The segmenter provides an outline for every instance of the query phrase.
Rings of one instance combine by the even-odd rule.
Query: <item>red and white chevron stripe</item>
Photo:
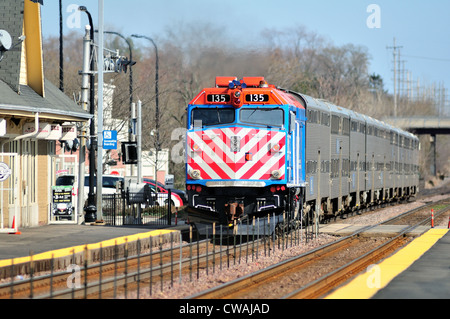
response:
[[[188,132],[187,139],[187,165],[188,172],[195,170],[200,171],[201,180],[268,180],[272,178],[272,172],[278,169],[281,173],[279,179],[283,179],[285,174],[285,160],[286,134],[282,132],[262,129],[236,127],[230,128],[203,130]],[[235,140],[240,141],[237,145],[231,145]]]

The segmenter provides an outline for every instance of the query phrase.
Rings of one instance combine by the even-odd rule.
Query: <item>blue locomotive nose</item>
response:
[[[287,135],[283,130],[272,130],[265,128],[256,128],[233,126],[232,127],[203,129],[196,131],[190,131],[187,135],[187,165],[188,181],[193,180],[208,187],[223,186],[225,181],[228,186],[250,186],[261,187],[269,185],[273,182],[285,182],[286,173]]]

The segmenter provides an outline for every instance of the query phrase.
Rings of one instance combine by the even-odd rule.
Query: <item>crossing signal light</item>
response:
[[[124,164],[137,164],[137,143],[135,142],[124,142],[120,145],[122,145],[122,156]]]
[[[136,62],[134,61],[128,60],[128,58],[126,57],[119,57],[119,58],[117,61],[116,68],[116,72],[122,72],[127,73],[127,69],[130,65],[130,67],[136,64]]]
[[[80,143],[77,137],[73,140],[62,141],[61,144],[62,144],[61,146],[64,150],[66,152],[75,152],[79,149]]]

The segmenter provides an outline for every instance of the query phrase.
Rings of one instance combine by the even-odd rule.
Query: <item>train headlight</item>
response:
[[[275,144],[271,147],[270,152],[272,153],[276,153],[280,152],[281,148],[280,144]]]
[[[280,170],[275,170],[271,172],[272,177],[276,179],[280,179],[282,175],[282,174]]]
[[[201,177],[201,175],[200,170],[194,170],[190,171],[190,176],[194,179],[200,179]]]
[[[198,144],[195,144],[192,146],[192,150],[195,152],[197,152],[201,151],[200,148]]]

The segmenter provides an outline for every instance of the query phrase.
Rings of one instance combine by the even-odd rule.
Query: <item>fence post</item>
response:
[[[171,213],[172,205],[171,194],[171,190],[169,187],[168,192],[168,224],[170,227],[171,223]]]
[[[122,225],[125,225],[126,208],[125,201],[126,203],[125,197],[126,199],[125,192],[122,188],[121,194],[122,206]]]
[[[114,197],[113,198],[113,223],[112,223],[115,227],[116,225],[116,200],[117,194],[113,194]]]

